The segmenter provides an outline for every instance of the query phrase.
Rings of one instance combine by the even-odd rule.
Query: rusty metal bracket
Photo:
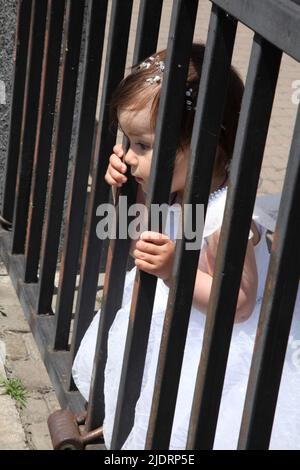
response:
[[[86,413],[77,417],[69,410],[58,410],[51,414],[48,419],[48,426],[54,450],[84,450],[88,444],[103,444],[104,441],[103,436],[103,428],[101,427],[91,431],[87,432],[84,425],[86,416]]]

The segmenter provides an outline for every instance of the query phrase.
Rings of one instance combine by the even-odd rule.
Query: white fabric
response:
[[[253,213],[253,220],[266,229],[274,232],[276,220],[281,194],[275,194],[265,195],[257,197]],[[215,192],[210,198],[210,202],[208,207],[204,230],[204,238],[209,236],[221,227],[224,213],[227,191],[227,187]],[[250,230],[249,238],[253,237]]]
[[[268,266],[269,258],[265,235],[267,228],[274,227],[279,200],[278,196],[266,198],[258,198],[253,216],[261,236],[260,242],[254,248],[259,277],[256,306],[248,320],[234,326],[218,422],[214,449],[232,449],[236,448],[257,324]],[[296,304],[274,422],[270,449],[300,449],[300,293],[298,292]],[[164,316],[168,295],[168,289],[162,280],[158,279],[141,393],[136,405],[134,425],[122,449],[143,449],[146,436]],[[196,376],[201,350],[206,315],[192,307],[190,319],[170,445],[170,449],[184,449],[185,445]],[[108,357],[105,372],[105,410],[104,435],[107,449],[110,444],[126,334],[129,316],[131,296],[136,271],[134,267],[126,276],[122,307],[118,312],[109,333],[108,346]],[[98,312],[83,339],[73,365],[73,375],[75,382],[83,396],[88,399],[95,345],[100,312]],[[208,236],[221,227],[226,197],[226,189],[212,195],[209,202],[205,224],[204,237]],[[178,225],[178,219],[173,223]]]

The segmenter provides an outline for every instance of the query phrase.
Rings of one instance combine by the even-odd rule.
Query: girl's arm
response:
[[[140,269],[162,279],[168,287],[170,287],[172,276],[172,269],[175,251],[175,243],[168,238],[168,236],[155,232],[142,232],[140,239],[136,244],[133,254],[136,266]],[[193,300],[193,305],[203,313],[207,312],[213,277],[217,250],[220,232],[217,232],[209,237],[208,244],[201,253],[200,264],[196,275]],[[238,298],[235,322],[243,322],[251,315],[256,301],[257,282],[257,272],[252,239],[248,243]]]
[[[238,323],[247,320],[251,314],[255,305],[258,280],[257,270],[252,239],[248,243],[238,298],[235,322]],[[193,305],[205,314],[207,311],[209,299],[211,290],[217,250],[219,240],[220,230],[209,237],[207,245],[204,252],[204,257],[200,263],[200,269],[198,269],[195,282]]]

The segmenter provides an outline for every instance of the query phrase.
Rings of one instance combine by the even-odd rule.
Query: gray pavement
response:
[[[22,409],[17,402],[5,393],[4,388],[0,386],[0,450],[45,450],[52,449],[47,423],[47,419],[50,413],[60,408],[45,368],[26,320],[11,282],[4,265],[0,262],[0,376],[10,378],[16,378],[20,379],[25,388],[27,396],[27,406]]]
[[[46,421],[49,414],[59,407],[52,387],[17,298],[6,271],[0,259],[0,374],[21,379],[28,393],[28,399],[27,408],[21,409],[0,387],[0,449],[50,449],[51,445]],[[300,79],[300,64],[284,55],[280,72],[262,169],[259,193],[275,193],[282,189],[289,149],[297,108],[296,102],[291,99],[295,93],[295,81]],[[233,61],[244,79],[247,71],[253,33],[243,25],[239,25]],[[196,31],[195,41],[205,41],[211,4],[208,0],[200,0]],[[163,13],[158,50],[166,46],[172,0],[163,0]],[[133,45],[139,1],[135,0],[127,67],[131,64]],[[11,81],[10,77],[2,75],[0,78],[8,85]],[[7,113],[4,109],[5,113],[1,115],[7,125]],[[7,95],[7,107],[11,96]],[[6,90],[9,94],[9,85]]]

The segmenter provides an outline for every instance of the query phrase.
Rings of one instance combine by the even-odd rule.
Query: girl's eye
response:
[[[140,142],[136,143],[137,147],[138,145],[142,151],[145,151],[149,149],[149,146],[146,144]]]

